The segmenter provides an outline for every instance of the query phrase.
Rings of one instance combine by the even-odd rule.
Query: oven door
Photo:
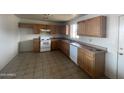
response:
[[[46,51],[50,51],[51,49],[51,44],[50,40],[43,40],[45,41],[41,41],[40,44],[40,51],[42,52]]]

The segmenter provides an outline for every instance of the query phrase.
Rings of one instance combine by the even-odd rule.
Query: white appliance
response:
[[[77,49],[79,49],[75,46],[70,44],[70,57],[73,62],[77,64]]]
[[[48,34],[50,33],[44,32],[42,32],[40,36],[40,52],[51,51],[51,38],[50,40],[51,36]]]

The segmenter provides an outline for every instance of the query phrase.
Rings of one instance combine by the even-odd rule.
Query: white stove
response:
[[[40,36],[40,52],[51,51],[51,41],[50,37],[46,36]]]

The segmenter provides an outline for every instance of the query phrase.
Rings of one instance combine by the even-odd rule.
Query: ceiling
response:
[[[61,22],[65,22],[71,20],[76,17],[78,17],[83,15],[85,14],[17,14],[15,15],[21,18],[30,19],[36,20],[47,21]]]

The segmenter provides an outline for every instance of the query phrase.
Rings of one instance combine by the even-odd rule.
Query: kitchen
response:
[[[37,75],[41,74],[44,76],[42,77],[36,77],[40,79],[45,78],[62,78],[67,78],[69,79],[74,78],[78,79],[79,78],[100,78],[104,79],[109,78],[124,78],[122,74],[123,73],[121,65],[119,70],[119,66],[118,55],[117,53],[118,47],[117,43],[119,42],[118,35],[119,35],[118,31],[118,27],[120,15],[109,15],[81,14],[25,14],[17,14],[15,15],[5,15],[0,17],[4,17],[3,18],[7,16],[8,20],[11,16],[14,20],[16,17],[17,21],[12,24],[16,23],[16,27],[18,38],[17,44],[18,48],[17,49],[17,53],[13,55],[13,57],[9,59],[9,61],[5,60],[6,64],[1,61],[1,68],[2,78],[32,78],[36,78],[34,74],[35,70],[31,68],[35,68],[36,72]],[[61,65],[67,65],[67,68],[63,66],[62,67],[60,66],[61,70],[60,71],[59,67],[55,69],[56,71],[50,72],[50,71],[54,69],[47,69],[49,67],[47,67],[50,63],[50,61],[54,63],[55,66],[49,66],[52,68]],[[15,68],[19,64],[19,68],[13,69],[11,73],[16,73],[14,77],[6,77],[7,73],[9,74],[9,70],[13,67],[13,64]],[[74,69],[78,69],[71,72],[65,70],[69,68],[70,68],[71,70],[71,66]],[[35,65],[40,65],[38,67],[41,72],[41,73],[37,74],[37,66],[35,67]],[[27,65],[32,69],[27,69],[23,67],[27,67]],[[32,73],[26,77],[25,77],[28,72]],[[63,74],[58,74],[57,70],[61,72]],[[123,15],[122,17],[122,26],[123,24]],[[120,52],[121,53],[123,49],[121,47]],[[17,69],[22,72],[17,72],[16,74]],[[44,66],[46,66],[45,70],[43,70]],[[25,69],[28,71],[23,73]],[[56,72],[56,74],[55,76],[53,72]],[[15,64],[15,62],[18,62],[18,64]],[[81,73],[76,72],[78,70]],[[18,75],[19,73],[19,77],[15,77]],[[75,72],[76,73],[71,73],[74,71]],[[42,71],[46,71],[47,72],[42,72]],[[21,73],[23,74],[21,77]],[[7,62],[12,61],[9,63]],[[60,60],[60,63],[56,63],[59,62]],[[20,58],[21,62],[19,60]],[[24,58],[25,60],[22,59]],[[26,63],[23,62],[28,62]]]
[[[104,93],[109,92],[118,93],[119,91],[123,92],[124,66],[124,9],[123,0],[59,0],[0,0],[0,92],[7,93],[21,93],[25,92],[30,93],[42,93],[40,92],[49,93],[71,93],[80,93],[84,92],[89,93]]]

